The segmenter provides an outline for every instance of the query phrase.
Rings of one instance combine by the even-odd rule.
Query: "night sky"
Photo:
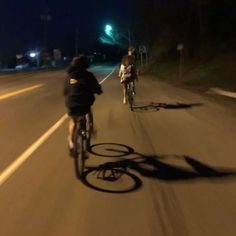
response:
[[[123,0],[116,1],[106,0],[99,0],[95,1],[89,0],[86,1],[78,0],[1,0],[0,11],[0,57],[14,55],[17,53],[23,53],[30,49],[38,48],[42,48],[44,44],[44,27],[43,22],[40,18],[40,15],[45,14],[49,14],[53,20],[48,21],[47,28],[47,44],[49,49],[58,48],[62,49],[64,54],[68,54],[74,52],[75,45],[74,41],[76,28],[78,28],[79,52],[84,53],[94,50],[98,44],[97,41],[100,33],[107,22],[117,25],[121,27],[127,23],[129,15],[128,12],[130,10],[128,6],[127,1]]]

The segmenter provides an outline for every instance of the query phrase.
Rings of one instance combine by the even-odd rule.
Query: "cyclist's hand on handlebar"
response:
[[[103,93],[102,89],[100,88],[101,89],[93,90],[94,95],[95,94],[98,94],[99,95]]]
[[[99,90],[97,94],[100,95],[104,92],[101,90],[100,91]]]

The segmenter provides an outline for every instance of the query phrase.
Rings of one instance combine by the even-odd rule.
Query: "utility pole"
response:
[[[202,44],[205,40],[207,35],[208,21],[207,8],[209,4],[209,0],[194,0],[194,6],[196,10],[197,18],[198,16],[199,32],[199,37]]]
[[[131,45],[131,35],[129,27],[128,29],[128,41],[130,47]]]
[[[75,33],[75,56],[78,56],[78,46],[79,36],[78,38],[79,34],[78,28],[76,28]]]
[[[183,66],[184,60],[183,55],[184,45],[183,43],[179,43],[177,46],[177,51],[179,51],[179,79],[181,79],[183,75]]]
[[[43,45],[47,51],[48,43],[48,22],[52,20],[52,18],[50,14],[49,13],[48,0],[46,0],[45,4],[44,13],[40,15],[40,19],[43,23]]]

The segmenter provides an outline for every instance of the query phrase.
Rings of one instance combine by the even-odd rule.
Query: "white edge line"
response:
[[[37,140],[27,149],[9,166],[0,174],[0,186],[20,167],[40,145],[42,145],[50,136],[51,135],[60,127],[67,118],[68,117],[67,114],[64,114],[51,128],[47,131]],[[109,78],[111,74],[115,71],[116,67],[115,68],[98,84],[102,84],[105,80]]]
[[[39,88],[45,85],[43,84],[36,84],[38,85],[34,85],[29,87],[22,88],[14,91],[10,91],[4,94],[0,94],[0,100],[3,100],[7,98],[19,95],[24,93],[27,92],[31,91],[37,88]]]
[[[51,134],[65,121],[67,117],[67,114],[65,114],[45,133],[34,143],[19,156],[14,162],[1,173],[0,178],[0,185],[2,185],[13,173],[24,161],[26,161],[35,150],[48,139]]]
[[[221,95],[230,97],[235,98],[236,98],[236,93],[234,92],[232,92],[224,90],[217,88],[211,88],[210,90]]]
[[[114,68],[104,79],[100,82],[98,83],[101,84],[105,81],[105,80],[109,78],[112,73],[113,75],[113,73],[116,69],[118,67],[114,67]]]

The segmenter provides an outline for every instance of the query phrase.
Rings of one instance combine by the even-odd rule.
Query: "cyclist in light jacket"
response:
[[[127,98],[127,84],[131,82],[135,85],[135,80],[138,80],[134,54],[135,49],[133,47],[129,47],[128,52],[128,54],[123,57],[121,63],[120,69],[119,71],[120,83],[123,84],[123,103],[126,104]]]

